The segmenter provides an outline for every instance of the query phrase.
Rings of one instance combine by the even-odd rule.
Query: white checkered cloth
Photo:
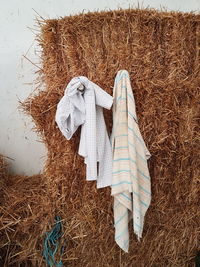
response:
[[[69,140],[80,125],[82,125],[81,134],[78,153],[85,158],[86,170],[86,180],[97,180],[97,189],[111,185],[112,175],[112,154],[110,140],[109,140],[103,114],[103,108],[110,109],[113,102],[113,98],[97,85],[83,76],[79,76],[72,79],[67,86],[64,95],[57,106],[56,119],[58,126],[64,136]]]
[[[129,245],[129,236],[128,225],[129,219],[133,219],[133,229],[139,240],[142,236],[144,217],[147,210],[150,204],[151,198],[151,188],[150,179],[147,161],[151,155],[146,146],[139,130],[134,98],[130,82],[129,74],[126,70],[122,70],[117,73],[114,86],[113,121],[113,128],[111,137],[113,153],[113,163],[112,194],[114,197],[114,213],[115,235],[115,240],[121,249],[128,253]]]

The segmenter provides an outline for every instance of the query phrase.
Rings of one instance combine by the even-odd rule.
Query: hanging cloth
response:
[[[137,236],[138,240],[142,237],[142,234],[145,214],[150,204],[151,198],[151,188],[149,172],[147,162],[151,155],[146,146],[140,132],[138,125],[138,120],[136,114],[135,102],[131,86],[129,75],[126,70],[122,70],[117,73],[114,86],[113,121],[113,126],[111,139],[113,154],[113,173],[111,190],[114,197],[114,208],[115,240],[121,249],[128,253],[129,245],[129,238],[128,223],[130,219],[133,219],[133,226],[134,232]]]
[[[81,133],[78,153],[83,156],[87,167],[86,170],[86,180],[92,181],[93,180],[97,180],[97,189],[111,185],[112,173],[112,156],[110,140],[109,140],[103,114],[103,108],[110,109],[113,102],[113,98],[97,85],[85,77],[83,75],[72,79],[67,86],[64,94],[57,106],[56,119],[58,126],[64,136],[69,140],[73,135],[79,126],[81,125]]]

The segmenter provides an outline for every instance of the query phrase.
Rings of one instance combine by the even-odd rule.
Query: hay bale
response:
[[[4,156],[0,154],[0,204],[2,203],[3,199],[3,187],[4,187],[7,175],[7,164]]]
[[[6,165],[5,157],[4,156],[0,154],[0,173],[1,181],[6,175],[6,171],[7,163]]]
[[[1,191],[0,214],[0,260],[0,266],[42,266],[38,258],[41,258],[41,253],[43,245],[43,237],[48,228],[52,218],[51,204],[48,197],[45,185],[43,181],[43,175],[38,175],[30,176],[10,175],[6,169],[7,164],[5,161],[5,157],[1,156],[0,159],[0,175]]]
[[[41,21],[41,33],[39,37],[39,41],[42,48],[42,77],[46,87],[44,91],[40,91],[38,95],[30,97],[24,104],[25,111],[31,115],[36,125],[37,130],[41,135],[48,150],[48,158],[45,166],[44,177],[54,208],[54,214],[60,214],[64,220],[65,232],[64,238],[67,242],[66,252],[63,257],[64,265],[74,266],[193,266],[195,254],[200,247],[199,240],[200,194],[199,177],[200,142],[199,121],[200,73],[200,15],[191,13],[165,12],[158,12],[154,10],[134,10],[130,9],[105,12],[97,12],[61,18],[62,19]],[[72,77],[79,75],[84,75],[99,85],[111,94],[116,73],[120,69],[125,69],[129,71],[135,97],[140,129],[152,156],[149,162],[150,173],[152,180],[152,203],[146,217],[142,242],[138,243],[135,237],[132,233],[130,242],[131,246],[128,254],[123,253],[114,242],[114,235],[112,205],[112,200],[109,188],[103,189],[97,191],[95,183],[85,181],[85,167],[82,158],[77,154],[80,132],[76,133],[73,139],[68,141],[63,137],[55,123],[55,116],[56,106],[63,94],[65,87]],[[111,111],[105,111],[107,128],[111,130],[112,118]],[[31,235],[30,240],[35,243],[38,237]]]

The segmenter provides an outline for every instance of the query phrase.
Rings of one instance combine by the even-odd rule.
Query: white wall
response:
[[[25,116],[18,111],[19,100],[23,101],[32,92],[35,87],[33,83],[36,77],[34,73],[38,69],[22,56],[25,55],[35,63],[39,63],[39,58],[36,52],[37,48],[37,44],[34,40],[35,36],[29,28],[34,28],[35,22],[36,12],[44,18],[56,18],[80,12],[84,10],[88,11],[112,9],[116,9],[119,7],[126,8],[130,5],[137,5],[138,1],[102,0],[9,0],[0,0],[0,90],[1,94],[0,117],[0,153],[12,158],[11,163],[11,168],[12,172],[22,174],[32,175],[41,172],[46,153],[44,145],[39,141],[39,137],[32,131],[33,124],[31,122],[29,117]],[[145,7],[149,6],[155,8],[166,7],[170,10],[191,11],[200,10],[200,0],[159,0],[145,0],[139,2],[141,6]]]

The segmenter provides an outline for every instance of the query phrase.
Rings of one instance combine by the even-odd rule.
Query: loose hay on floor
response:
[[[0,159],[0,172],[1,192],[0,215],[0,256],[1,254],[0,262],[0,266],[44,266],[41,260],[43,241],[43,235],[48,228],[52,218],[52,211],[51,204],[47,195],[42,175],[27,176],[15,175],[11,175],[7,172],[6,167],[5,157],[1,156]]]
[[[200,84],[200,15],[171,12],[159,12],[152,10],[129,10],[90,13],[53,20],[41,21],[41,33],[38,38],[42,49],[42,78],[45,83],[46,89],[31,97],[24,104],[25,111],[32,116],[37,130],[41,135],[48,150],[48,157],[45,167],[44,178],[55,214],[61,215],[64,220],[66,251],[63,258],[64,266],[122,266],[126,267],[155,266],[193,266],[195,254],[200,247],[199,239],[200,235],[200,210],[199,161],[200,155],[199,108]],[[66,141],[57,128],[55,121],[56,106],[63,94],[65,88],[70,79],[78,75],[84,75],[99,85],[111,94],[116,72],[120,69],[127,69],[130,74],[136,103],[140,129],[152,155],[149,164],[152,181],[152,189],[153,197],[151,206],[146,217],[143,238],[140,244],[132,233],[130,251],[127,255],[121,251],[114,242],[114,235],[112,205],[109,188],[96,191],[95,183],[85,181],[85,167],[82,158],[77,155],[79,139],[79,131],[72,140]],[[111,111],[106,111],[105,115],[108,129],[112,129]],[[30,242],[37,243],[41,236],[30,236]],[[39,218],[41,227],[47,223],[46,216]],[[37,257],[37,261],[41,262],[41,257]]]

